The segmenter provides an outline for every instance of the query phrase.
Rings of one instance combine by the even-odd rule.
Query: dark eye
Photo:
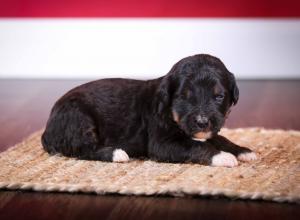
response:
[[[184,93],[185,98],[190,98],[191,94],[191,91],[190,90],[186,90]]]
[[[215,98],[216,102],[222,103],[221,102],[223,101],[224,97],[224,95],[223,94],[219,94],[215,96]]]

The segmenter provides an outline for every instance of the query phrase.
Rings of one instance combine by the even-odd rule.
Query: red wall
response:
[[[285,17],[289,18],[294,17],[300,17],[300,0],[248,0],[0,0],[0,17]]]

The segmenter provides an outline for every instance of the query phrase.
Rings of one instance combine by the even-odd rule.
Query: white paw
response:
[[[257,158],[256,154],[253,152],[245,152],[247,153],[242,153],[238,155],[238,160],[243,161],[249,161],[256,160]]]
[[[113,156],[112,161],[115,162],[125,162],[129,161],[129,157],[125,151],[121,149],[117,149],[113,151]]]
[[[236,158],[233,154],[227,152],[221,151],[220,153],[212,157],[212,161],[211,165],[214,166],[232,167],[237,166],[238,164],[238,162]]]

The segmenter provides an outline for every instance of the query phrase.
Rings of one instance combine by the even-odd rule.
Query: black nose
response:
[[[198,116],[196,120],[196,122],[198,126],[198,127],[204,129],[202,128],[207,128],[209,125],[209,121],[207,117],[203,116]]]

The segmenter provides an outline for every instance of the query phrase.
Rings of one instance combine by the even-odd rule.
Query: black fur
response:
[[[143,157],[166,162],[192,162],[210,165],[212,157],[222,150],[230,152],[235,155],[245,152],[251,152],[246,148],[240,147],[217,134],[223,125],[230,107],[238,102],[239,92],[233,74],[229,72],[221,61],[213,56],[201,54],[185,58],[176,63],[167,75],[157,79],[145,81],[126,79],[105,79],[91,82],[80,86],[70,91],[57,101],[52,110],[44,133],[42,137],[42,143],[46,151],[52,154],[59,153],[67,156],[91,160],[112,161],[112,154],[115,149],[121,148],[131,157]],[[211,131],[212,137],[205,142],[195,141],[192,135],[202,131]]]

